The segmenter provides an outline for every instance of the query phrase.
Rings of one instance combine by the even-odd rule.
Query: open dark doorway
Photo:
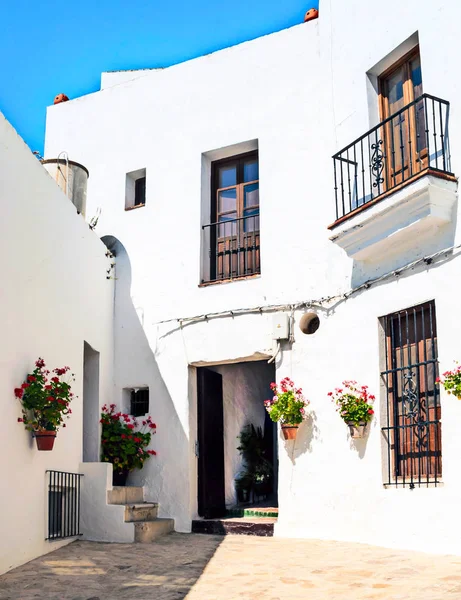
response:
[[[271,421],[264,407],[264,400],[271,397],[270,385],[275,379],[275,367],[264,361],[256,361],[197,368],[198,384],[198,515],[210,519],[236,513],[235,509],[258,506],[277,507],[278,464],[277,425]],[[250,448],[249,452],[241,452],[245,444]],[[255,454],[261,458],[253,461]]]

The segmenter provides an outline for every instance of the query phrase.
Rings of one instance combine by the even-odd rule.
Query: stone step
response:
[[[167,534],[174,531],[174,519],[164,518],[158,518],[152,521],[135,522],[135,542],[142,543],[150,543]]]
[[[152,521],[157,518],[158,510],[158,503],[141,503],[139,504],[129,504],[125,506],[125,513],[124,518],[125,522],[141,522]]]
[[[226,517],[236,518],[247,517],[251,517],[255,519],[260,518],[278,518],[278,507],[258,507],[254,508],[248,507],[243,507],[241,508],[234,508],[228,509],[226,513]]]
[[[272,537],[274,533],[274,525],[278,520],[275,518],[260,518],[256,519],[248,518],[226,518],[222,519],[198,519],[192,521],[192,532],[195,533],[219,535],[226,535],[230,534],[259,536],[264,537]]]
[[[144,501],[144,494],[143,487],[127,486],[114,486],[112,490],[107,490],[107,500],[108,504],[124,505],[131,504],[142,504]]]

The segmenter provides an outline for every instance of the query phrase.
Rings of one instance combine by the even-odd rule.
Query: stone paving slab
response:
[[[461,557],[434,555],[337,542],[232,536],[225,537],[174,533],[153,544],[105,544],[79,541],[33,561],[0,577],[0,600],[120,600],[306,600],[461,600]]]

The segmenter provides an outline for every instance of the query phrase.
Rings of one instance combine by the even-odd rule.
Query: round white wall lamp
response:
[[[304,334],[309,335],[313,334],[319,329],[320,325],[320,320],[318,316],[315,312],[309,312],[304,314],[301,318],[299,325],[300,329]]]

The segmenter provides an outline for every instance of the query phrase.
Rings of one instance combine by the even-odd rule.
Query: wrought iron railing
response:
[[[223,280],[227,280],[244,277],[260,273],[260,235],[259,212],[251,209],[253,214],[238,218],[224,220],[202,226],[204,247],[208,250],[209,260],[205,266],[202,279],[202,283]]]
[[[83,535],[80,531],[80,480],[83,475],[81,474],[49,470],[47,471],[48,477],[48,537],[45,539],[52,540],[73,537]]]
[[[336,209],[336,220],[340,219],[358,208],[368,204],[414,177],[418,174],[429,169],[452,175],[450,168],[450,157],[448,123],[449,119],[449,102],[429,95],[424,94],[389,117],[333,156]]]
[[[436,322],[434,301],[385,317],[383,323],[386,342],[386,368],[381,374],[387,393],[387,399],[382,430],[387,449],[386,485],[412,488],[439,484],[442,473],[442,450],[441,409],[439,391],[436,381],[438,367]]]

